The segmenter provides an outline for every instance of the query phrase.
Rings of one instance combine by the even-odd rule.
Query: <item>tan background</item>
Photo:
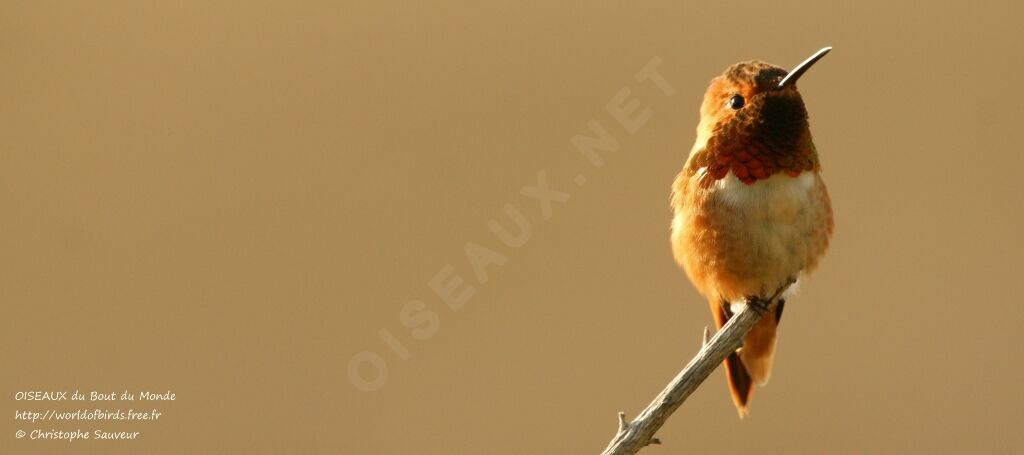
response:
[[[3,3],[0,13],[0,289],[2,312],[0,453],[596,453],[609,441],[619,409],[635,415],[693,354],[709,317],[704,303],[674,265],[668,248],[668,189],[691,144],[706,81],[733,62],[756,57],[790,67],[824,44],[836,49],[801,81],[836,211],[837,235],[823,266],[786,310],[773,382],[755,393],[751,419],[738,421],[718,370],[659,434],[666,444],[643,453],[1002,453],[1022,450],[1022,299],[1019,291],[1024,160],[1017,134],[1024,116],[1019,9],[985,4],[910,7],[886,1],[842,7],[773,2],[683,2],[601,5],[586,2],[335,3],[127,2]],[[135,428],[144,432],[135,442],[67,442],[15,440],[15,430],[77,426],[15,422],[11,411],[48,405],[14,401],[17,390],[172,390],[178,394],[159,422],[132,425],[78,424],[78,428]],[[623,145],[599,171],[592,168],[569,142],[596,119]],[[388,367],[387,383],[375,393],[359,392],[348,379],[347,362],[362,349],[381,354]],[[509,203],[519,208],[535,228],[522,249],[504,247],[485,226]],[[426,284],[447,263],[478,291],[458,313],[449,310]],[[655,114],[637,134],[627,134],[603,108],[624,87]],[[398,315],[409,300],[421,300],[440,317],[440,329],[428,340],[415,340]],[[519,194],[544,169],[552,186],[572,194],[545,222],[537,202]],[[472,240],[509,258],[480,286],[462,251]],[[676,94],[670,98],[632,75],[656,55]],[[380,329],[391,331],[412,357],[403,361],[377,337]],[[589,178],[582,188],[571,181],[580,172]]]

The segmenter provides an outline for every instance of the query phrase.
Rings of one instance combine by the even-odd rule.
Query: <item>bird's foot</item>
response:
[[[782,296],[787,289],[796,281],[795,278],[790,278],[769,297],[753,296],[749,296],[745,299],[748,306],[749,306],[763,314],[767,312],[772,303],[779,301],[781,306]],[[781,317],[781,312],[780,310],[776,317]]]
[[[747,305],[754,309],[759,313],[763,313],[767,312],[769,306],[772,302],[772,299],[767,299],[757,296],[751,296],[746,299]]]

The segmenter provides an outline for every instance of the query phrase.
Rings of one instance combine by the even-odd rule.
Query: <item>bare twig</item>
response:
[[[708,328],[705,328],[704,341],[699,352],[634,421],[627,421],[624,413],[619,412],[619,428],[614,437],[602,454],[607,455],[634,454],[647,445],[661,443],[654,436],[668,418],[729,354],[740,348],[746,335],[760,318],[769,311],[773,311],[778,298],[787,287],[788,283],[766,302],[749,302],[737,311],[727,323],[708,341]]]

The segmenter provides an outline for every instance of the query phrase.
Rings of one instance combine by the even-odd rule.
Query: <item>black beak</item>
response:
[[[797,80],[815,63],[833,49],[830,47],[824,47],[802,62],[780,81],[777,88],[782,88],[794,85]]]

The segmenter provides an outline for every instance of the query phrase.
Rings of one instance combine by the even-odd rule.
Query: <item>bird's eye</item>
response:
[[[728,100],[727,104],[731,109],[737,110],[743,107],[745,103],[744,98],[740,95],[735,95]]]

